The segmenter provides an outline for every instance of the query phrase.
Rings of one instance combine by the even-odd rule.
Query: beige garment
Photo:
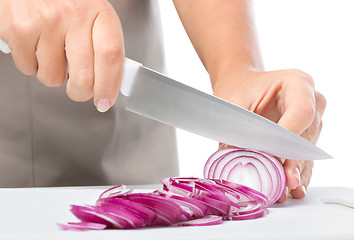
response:
[[[0,187],[58,186],[73,185],[99,185],[157,183],[162,177],[176,176],[178,172],[175,129],[124,110],[119,97],[116,105],[106,113],[98,113],[92,102],[80,103],[71,101],[67,96],[65,90],[65,84],[59,88],[48,88],[38,82],[35,77],[27,77],[18,72],[13,63],[10,55],[0,54],[0,169]],[[163,61],[162,38],[157,1],[137,0],[116,0],[111,2],[117,11],[122,23],[125,41],[126,56],[138,61],[158,71],[164,71]]]

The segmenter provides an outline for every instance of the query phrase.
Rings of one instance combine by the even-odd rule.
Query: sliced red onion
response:
[[[136,228],[141,227],[145,225],[145,220],[137,215],[134,214],[134,212],[116,205],[109,203],[107,203],[103,202],[100,206],[103,210],[111,215],[112,215],[127,222],[130,226],[125,227],[128,228]]]
[[[203,197],[210,198],[220,201],[227,205],[233,205],[236,207],[238,206],[228,198],[225,194],[225,190],[213,184],[209,181],[195,178],[171,178],[169,182],[164,182],[165,185],[164,188],[173,192],[178,193],[185,196],[189,196],[193,198]]]
[[[193,181],[192,179],[188,181],[185,180],[187,179],[175,178],[167,178],[169,179],[164,179],[161,181],[164,185],[164,190],[170,191],[172,187],[174,190],[172,191],[183,196],[187,196],[192,194],[197,190],[193,187],[195,186],[190,186],[187,184],[191,182],[189,181]]]
[[[102,224],[107,226],[111,226],[111,223],[105,219],[99,216],[98,217],[96,213],[92,213],[92,212],[95,208],[92,206],[87,206],[71,205],[71,209],[70,210],[77,218],[83,222],[88,222]]]
[[[80,222],[76,223],[72,222],[70,222],[66,224],[62,224],[58,223],[57,225],[63,230],[77,230],[81,231],[88,230],[102,230],[106,228],[107,226],[103,224],[101,224],[90,222]]]
[[[175,188],[170,188],[171,185],[177,186],[176,183],[178,183],[177,193],[182,189],[183,189],[182,193],[188,192],[186,189],[195,193],[188,193],[188,195],[195,199],[200,200],[203,204],[207,206],[208,210],[207,214],[222,216],[248,214],[259,211],[262,207],[263,209],[266,202],[267,202],[267,198],[262,194],[250,188],[223,180],[222,181],[213,179],[195,179],[175,178],[168,181],[164,180],[164,184],[170,184],[167,186],[165,185],[164,188],[174,192]],[[222,195],[229,200],[228,201],[222,202],[209,196],[211,195],[218,196]],[[183,185],[194,186],[201,191],[192,190],[182,186]],[[201,185],[204,190],[200,190]],[[232,200],[238,203],[236,205]],[[231,202],[233,204],[224,204]],[[231,188],[232,185],[235,188]]]
[[[197,219],[181,222],[177,223],[176,226],[206,226],[217,225],[222,223],[223,219],[221,216],[211,215],[206,215],[205,217]]]
[[[207,214],[223,216],[223,215],[227,215],[230,209],[230,205],[226,202],[222,201],[218,196],[221,192],[215,191],[215,195],[206,191],[201,190],[197,188],[195,183],[199,180],[195,178],[170,178],[169,182],[168,180],[163,182],[170,185],[164,185],[164,189],[166,189],[175,193],[180,194],[184,196],[190,197],[199,201],[204,204],[207,208]]]
[[[241,208],[236,210],[234,213],[231,214],[235,215],[242,215],[251,214],[260,210],[264,209],[264,205],[262,203],[255,201],[250,201],[248,202],[244,202],[240,203]]]
[[[219,180],[213,179],[213,180],[216,184],[221,186],[225,188],[227,193],[236,198],[235,202],[243,202],[248,201],[255,200],[264,204],[265,206],[268,201],[268,199],[266,196],[259,192],[251,188],[244,186],[240,184],[233,183],[225,180]]]
[[[238,204],[231,198],[226,193],[228,192],[225,189],[217,185],[212,181],[208,180],[206,183],[206,180],[198,180],[200,181],[196,181],[195,186],[199,189],[203,189],[203,191],[207,191],[207,193],[202,192],[202,194],[210,197],[211,198],[222,201],[231,206],[237,208],[239,208]],[[235,198],[238,199],[239,195],[235,195]]]
[[[189,220],[193,218],[194,213],[190,207],[190,206],[186,204],[187,203],[176,199],[169,198],[164,190],[155,190],[153,193],[157,195],[162,197],[167,198],[178,205],[182,210],[181,218],[180,221],[185,221]]]
[[[133,202],[138,203],[156,212],[157,217],[153,224],[160,225],[170,225],[181,220],[181,216],[183,209],[175,203],[167,199],[156,195],[151,193],[134,193],[125,196],[125,200],[126,199]]]
[[[205,216],[207,212],[207,208],[204,204],[199,201],[189,197],[180,196],[163,190],[155,190],[154,193],[166,198],[168,198],[176,203],[186,212],[190,215],[190,217],[186,219],[199,218],[200,218]],[[185,212],[184,215],[186,215]]]
[[[121,229],[137,228],[146,226],[157,225],[198,226],[203,226],[219,224],[223,220],[238,220],[253,219],[261,217],[268,211],[265,207],[266,197],[257,191],[244,186],[223,180],[209,179],[185,178],[171,178],[163,180],[163,190],[157,190],[152,193],[132,193],[132,191],[126,191],[120,186],[116,188],[112,188],[104,192],[97,201],[95,206],[82,206],[72,205],[72,213],[83,222],[59,225],[62,229],[69,230],[79,230],[108,228]]]
[[[260,209],[259,211],[252,213],[241,215],[224,216],[223,219],[224,220],[234,220],[232,221],[239,220],[248,220],[260,218],[264,216],[264,215],[268,213],[268,211],[263,209]]]
[[[221,216],[226,215],[229,213],[230,209],[230,205],[227,204],[223,202],[209,197],[197,195],[196,194],[193,198],[198,200],[207,206],[207,214],[210,215],[216,215]]]
[[[94,206],[82,206],[72,205],[71,211],[81,222],[77,223],[57,224],[61,229],[68,230],[107,229],[131,229],[156,225],[191,226],[205,226],[219,224],[224,220],[246,220],[259,218],[268,213],[267,206],[275,202],[281,195],[284,190],[286,182],[284,170],[281,164],[276,158],[265,153],[242,149],[230,148],[217,151],[208,160],[204,169],[206,179],[190,178],[167,178],[162,180],[163,190],[157,190],[152,193],[133,193],[133,190],[128,190],[122,185],[111,188],[102,193]]]
[[[91,222],[96,223],[103,224],[107,226],[107,228],[116,228],[121,229],[126,228],[130,228],[130,224],[128,223],[124,220],[120,218],[118,218],[110,214],[100,207],[99,206],[93,207],[95,206],[89,206],[85,207],[85,206],[72,205],[71,211],[77,218],[84,222]]]
[[[155,212],[149,208],[146,207],[142,205],[125,199],[117,198],[102,198],[98,200],[97,199],[96,205],[99,206],[106,203],[114,205],[123,209],[124,209],[129,212],[134,216],[141,218],[144,222],[143,226],[147,226],[152,224],[155,220],[157,216]]]
[[[204,177],[212,179],[221,179],[244,185],[264,194],[268,199],[266,206],[269,206],[278,200],[284,191],[286,183],[286,179],[284,169],[282,165],[278,160],[278,159],[266,153],[242,149],[229,148],[227,149],[219,150],[210,157],[207,162],[204,169]]]
[[[122,194],[131,192],[133,190],[126,190],[126,189],[125,185],[119,185],[108,189],[103,192],[102,193],[99,197],[99,199],[102,198],[110,197],[114,197],[114,195],[120,195]]]

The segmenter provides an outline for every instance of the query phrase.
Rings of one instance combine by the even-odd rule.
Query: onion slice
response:
[[[83,222],[89,222],[94,223],[103,224],[107,226],[107,228],[115,228],[120,229],[127,228],[131,228],[130,224],[128,222],[121,218],[115,216],[106,211],[100,207],[98,206],[84,206],[72,205],[72,206],[71,210],[74,215]]]
[[[182,213],[183,211],[181,207],[172,201],[168,199],[156,195],[151,193],[134,193],[125,196],[125,200],[126,199],[133,202],[138,203],[152,210],[156,213],[157,217],[153,224],[158,225],[170,225],[181,220]]]
[[[81,231],[88,230],[102,230],[106,228],[107,226],[103,224],[88,222],[80,222],[76,223],[72,222],[68,222],[70,223],[64,224],[57,223],[58,226],[63,230],[77,230]]]
[[[102,198],[98,200],[97,199],[96,206],[101,206],[105,204],[111,204],[117,207],[124,209],[128,212],[134,217],[137,217],[143,220],[144,222],[142,226],[146,226],[150,225],[155,221],[156,217],[157,217],[155,212],[149,208],[146,207],[142,205],[125,199],[115,198]]]
[[[119,186],[115,186],[108,189],[101,193],[101,196],[100,194],[99,199],[109,197],[113,197],[117,195],[121,195],[122,194],[131,192],[131,190],[126,190],[126,189],[125,185],[117,185]]]
[[[223,219],[221,216],[211,215],[206,215],[205,217],[197,219],[181,222],[177,223],[176,226],[206,226],[217,225],[222,223]]]

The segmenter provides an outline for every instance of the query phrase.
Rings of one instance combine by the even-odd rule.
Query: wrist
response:
[[[245,86],[247,81],[249,81],[254,74],[258,73],[263,71],[263,69],[249,64],[228,64],[226,65],[220,66],[216,68],[211,71],[208,71],[212,87],[214,94],[218,93],[218,89],[225,89],[224,85],[236,85],[240,87]]]
[[[246,63],[242,63],[235,61],[232,62],[224,61],[211,65],[214,67],[206,67],[210,78],[211,85],[214,92],[220,85],[224,85],[227,81],[229,84],[231,80],[235,84],[241,84],[252,75],[257,72],[263,72],[263,66],[258,66],[255,64]]]

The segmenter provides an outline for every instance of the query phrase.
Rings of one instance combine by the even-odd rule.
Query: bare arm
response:
[[[263,65],[256,35],[254,21],[253,23],[251,1],[217,0],[195,0],[191,1],[181,0],[174,0],[175,6],[188,35],[192,42],[199,56],[210,75],[213,87],[217,80],[230,68],[242,70],[263,70]]]

